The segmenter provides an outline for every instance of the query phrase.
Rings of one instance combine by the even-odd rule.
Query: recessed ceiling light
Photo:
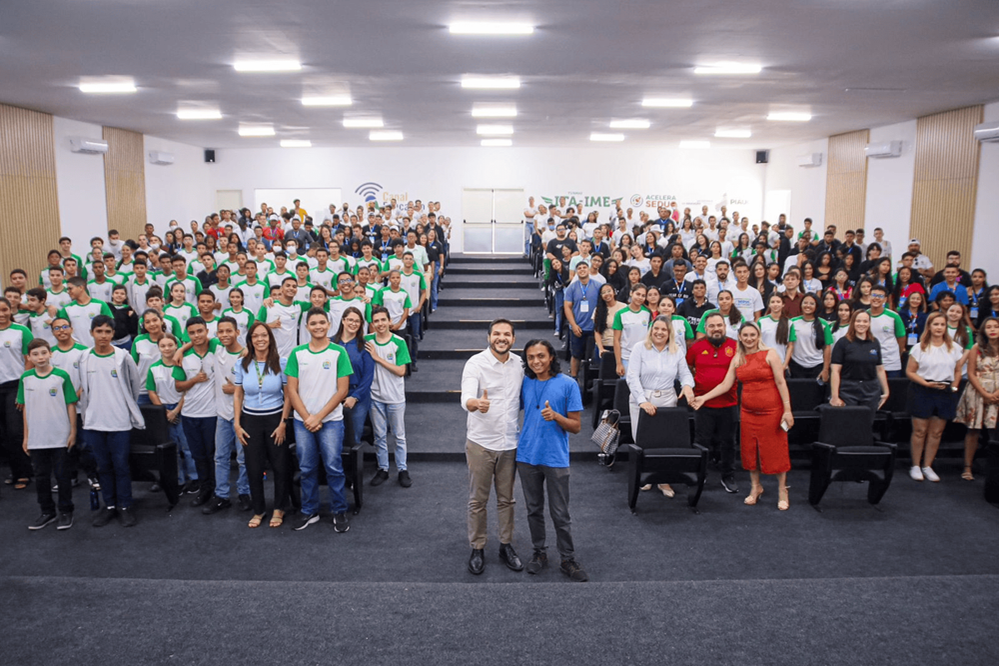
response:
[[[534,25],[523,23],[481,22],[456,22],[449,25],[449,32],[452,34],[469,35],[531,35],[534,31]]]
[[[462,77],[461,84],[461,88],[476,89],[518,89],[520,86],[520,80],[518,76],[471,76],[467,75]]]
[[[687,98],[646,98],[642,100],[642,107],[664,108],[686,108],[692,106],[694,100]]]
[[[133,93],[138,92],[133,79],[128,78],[110,77],[105,79],[98,78],[82,80],[78,87],[81,92],[91,94],[112,94]]]
[[[280,141],[280,146],[284,148],[308,148],[312,147],[311,140],[303,140],[287,139]]]
[[[360,117],[346,118],[343,119],[343,128],[382,128],[384,124],[382,119],[378,117]]]
[[[517,108],[513,105],[477,105],[473,107],[471,114],[474,117],[492,118],[511,117],[517,117]]]
[[[240,124],[238,132],[241,137],[259,137],[274,136],[275,132],[273,125],[267,124]]]
[[[334,95],[330,96],[319,96],[303,97],[301,101],[304,106],[349,106],[353,103],[350,95]]]
[[[599,133],[595,132],[590,134],[590,141],[597,142],[620,142],[625,140],[625,134],[609,133]]]
[[[493,135],[510,135],[514,133],[514,128],[510,125],[478,125],[475,132],[479,135],[484,135],[488,136]]]
[[[280,72],[299,71],[303,68],[301,64],[298,60],[288,59],[263,59],[261,60],[238,60],[234,62],[233,67],[238,72]]]
[[[486,147],[507,147],[512,146],[512,139],[482,139],[481,142],[481,146]]]
[[[608,126],[612,129],[647,129],[651,126],[650,121],[643,119],[626,119],[622,120],[612,120]]]
[[[682,149],[710,149],[710,142],[701,140],[686,140],[680,142],[679,147]]]
[[[713,134],[717,138],[751,138],[752,134],[751,130],[737,129],[719,129]]]
[[[694,68],[694,73],[702,75],[742,75],[757,74],[762,71],[762,67],[758,64],[741,63],[731,62],[719,62],[698,66]]]
[[[767,120],[776,121],[806,122],[811,120],[811,114],[804,112],[772,112],[767,116]]]
[[[176,113],[178,119],[185,120],[201,120],[222,119],[222,114],[218,109],[204,108],[187,108],[179,109]]]
[[[374,141],[399,141],[403,140],[403,133],[400,131],[371,131],[369,134],[369,140]]]

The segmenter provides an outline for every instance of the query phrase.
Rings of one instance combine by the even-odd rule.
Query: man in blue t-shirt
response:
[[[565,316],[570,328],[571,375],[574,379],[578,374],[580,359],[587,357],[587,349],[592,353],[594,322],[593,318],[599,299],[600,285],[589,280],[589,263],[584,260],[576,264],[576,277],[564,291],[564,306]]]
[[[549,510],[556,530],[557,546],[561,559],[560,570],[574,581],[585,582],[589,577],[575,560],[569,511],[569,434],[580,433],[583,406],[577,382],[561,373],[554,349],[548,341],[537,339],[529,342],[525,348],[527,365],[521,395],[524,418],[517,449],[517,467],[528,511],[528,520],[534,551],[526,569],[529,574],[538,574],[547,564],[545,521],[544,513],[545,487],[547,483]]]

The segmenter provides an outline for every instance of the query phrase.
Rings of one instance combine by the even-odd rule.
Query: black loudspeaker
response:
[[[769,160],[769,150],[761,150],[756,152],[756,164],[767,164]]]
[[[984,486],[984,498],[990,503],[999,505],[999,441],[990,441],[986,451],[987,469]]]
[[[215,151],[214,149],[204,149],[204,161],[207,163],[215,163],[216,160]]]

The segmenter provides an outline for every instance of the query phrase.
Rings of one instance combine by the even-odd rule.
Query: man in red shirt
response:
[[[720,460],[722,477],[721,484],[728,493],[738,493],[738,486],[734,474],[735,452],[734,434],[737,417],[737,382],[730,391],[705,403],[701,409],[695,412],[695,442],[710,449],[713,460]],[[686,359],[695,380],[694,392],[696,396],[704,395],[722,383],[736,354],[738,344],[726,335],[726,319],[717,312],[708,316],[705,325],[706,336],[692,344],[687,350]]]
[[[263,237],[267,240],[272,243],[277,240],[283,240],[284,236],[284,232],[278,223],[280,219],[277,215],[271,215],[268,221],[268,225],[263,232]]]

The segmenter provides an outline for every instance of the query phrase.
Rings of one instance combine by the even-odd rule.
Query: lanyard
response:
[[[255,360],[254,365],[258,380],[258,388],[262,389],[265,376],[266,376],[266,363],[265,361],[263,371],[261,371],[260,362]]]

